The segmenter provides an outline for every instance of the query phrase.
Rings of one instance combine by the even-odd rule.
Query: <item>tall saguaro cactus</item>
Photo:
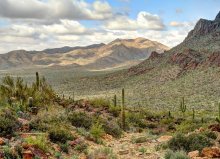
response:
[[[114,100],[113,98],[114,106],[115,108],[117,105],[117,97],[118,96],[114,95]]]
[[[122,90],[122,99],[121,112],[121,123],[122,121],[121,125],[123,130],[125,130],[126,125],[125,124],[125,96],[124,87]]]
[[[195,109],[193,107],[193,120],[195,120]]]
[[[39,74],[40,73],[36,72],[36,84],[37,90],[39,90],[40,82]]]
[[[186,110],[186,106],[184,97],[183,97],[181,102],[180,105],[180,109],[183,114],[185,114]]]
[[[218,105],[218,110],[219,108],[218,113],[219,111],[218,116],[217,118],[216,116],[216,120],[219,124],[220,122],[220,102]]]

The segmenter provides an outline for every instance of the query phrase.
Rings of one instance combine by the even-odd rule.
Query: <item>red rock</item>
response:
[[[5,144],[5,142],[3,138],[0,138],[0,146]]]
[[[172,136],[162,136],[156,140],[159,142],[166,142],[170,140],[171,138],[172,140]]]
[[[197,150],[195,151],[190,152],[189,151],[188,156],[191,158],[199,157],[199,151]]]
[[[34,155],[33,154],[30,150],[27,150],[23,152],[23,159],[33,159]]]
[[[220,132],[220,124],[212,124],[214,125],[210,125],[209,128],[210,130]]]
[[[220,158],[220,148],[218,147],[206,147],[208,148],[204,148],[201,153],[202,158],[203,157],[214,158]]]

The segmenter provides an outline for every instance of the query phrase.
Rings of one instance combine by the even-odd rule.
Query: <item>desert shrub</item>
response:
[[[1,110],[0,111],[0,136],[10,136],[14,134],[16,127],[17,129],[19,125],[18,124],[15,114],[11,109],[6,108]]]
[[[195,134],[190,134],[189,136],[185,136],[184,134],[179,133],[171,139],[168,143],[168,147],[172,150],[174,151],[181,150],[188,151],[186,152],[197,150],[201,151],[204,147],[208,147],[212,145],[211,140],[206,136],[202,134],[198,134],[194,133]]]
[[[41,111],[35,116],[34,116],[30,122],[30,127],[31,129],[45,132],[54,127],[55,126],[60,125],[64,126],[64,125],[68,127],[70,125],[71,127],[71,125],[67,119],[65,112],[61,108],[57,107],[52,107],[54,108],[50,108],[49,111]]]
[[[116,106],[110,106],[109,110],[109,114],[110,112],[114,117],[118,117],[120,115],[121,109],[119,106],[114,107]]]
[[[91,135],[89,131],[84,128],[77,128],[77,133],[82,136],[83,136],[88,140],[93,140],[93,136]]]
[[[122,134],[122,130],[118,124],[115,120],[110,120],[110,121],[106,119],[100,119],[100,123],[102,124],[104,131],[108,134],[113,136],[114,137],[119,138]]]
[[[201,134],[203,134],[209,138],[209,139],[213,139],[213,140],[217,139],[217,134],[215,132],[207,130],[208,131],[205,131]]]
[[[106,108],[106,107],[109,108],[110,106],[110,102],[107,100],[103,98],[93,98],[95,99],[90,100],[90,104],[94,107],[98,107],[97,108],[101,107]]]
[[[81,142],[77,144],[74,148],[74,150],[79,151],[77,152],[82,152],[87,153],[87,151],[88,145],[84,142],[86,141],[81,141]]]
[[[33,145],[37,147],[43,151],[46,152],[48,152],[49,149],[48,148],[47,138],[43,135],[39,135],[41,136],[31,137],[32,136],[25,138],[25,142],[29,144]]]
[[[210,139],[206,136],[202,134],[192,134],[188,136],[188,139],[189,147],[188,151],[192,151],[197,150],[201,151],[204,147],[208,147],[212,145],[212,143]]]
[[[17,154],[13,152],[13,151],[9,146],[5,146],[4,148],[3,146],[4,159],[16,159],[20,157],[18,156],[17,155]]]
[[[132,137],[131,142],[134,143],[143,143],[147,141],[148,140],[146,136],[142,136],[138,137],[134,138],[136,137]]]
[[[83,112],[72,112],[68,114],[68,119],[71,123],[73,126],[78,127],[82,127],[86,129],[89,129],[90,128],[92,124],[92,119],[93,121],[92,117]]]
[[[63,143],[59,144],[60,147],[62,151],[62,152],[69,153],[69,145],[66,143]]]
[[[170,150],[168,151],[167,151],[165,155],[165,159],[191,159],[187,156],[186,152],[182,151],[180,151],[174,152]]]
[[[102,126],[102,125],[97,122],[98,123],[93,124],[90,130],[90,133],[97,143],[99,141],[101,137],[105,134],[105,132]]]
[[[157,128],[158,124],[154,123],[147,123],[146,126],[147,128],[152,129]]]
[[[65,143],[69,140],[73,140],[74,138],[70,131],[71,130],[69,130],[66,128],[58,126],[54,126],[56,127],[51,128],[48,133],[49,133],[49,137],[52,142],[57,143],[63,143],[63,144]]]
[[[117,156],[114,154],[112,149],[105,147],[103,148],[97,149],[89,153],[87,157],[89,158],[87,159],[94,159],[99,158],[103,157],[101,158],[112,159],[117,159]]]
[[[142,114],[138,113],[128,113],[127,116],[128,123],[132,124],[134,126],[142,128],[146,128],[147,126],[147,124],[145,120],[144,121],[144,116]]]
[[[186,133],[191,132],[195,130],[200,128],[200,126],[201,128],[203,124],[199,121],[185,121],[183,122],[179,125],[176,127],[178,132]]]

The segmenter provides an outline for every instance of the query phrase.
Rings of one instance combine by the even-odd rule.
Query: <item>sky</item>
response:
[[[28,50],[42,50],[48,48],[54,48],[66,46],[84,46],[97,43],[108,43],[118,38],[122,39],[142,37],[160,42],[170,47],[175,46],[185,39],[188,33],[195,25],[200,18],[213,20],[220,10],[220,0],[0,0],[0,53],[5,53],[10,51],[23,49]]]

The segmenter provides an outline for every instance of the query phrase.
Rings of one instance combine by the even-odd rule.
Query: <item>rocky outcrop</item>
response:
[[[215,19],[216,20],[210,21],[212,20],[201,19],[199,20],[192,31],[190,31],[186,39],[187,40],[194,37],[204,35],[206,35],[212,32],[214,32],[219,29],[220,29],[220,12],[219,12]]]
[[[218,147],[209,147],[211,148],[207,147],[209,148],[204,148],[201,153],[202,158],[203,157],[214,158],[220,158],[220,148]]]
[[[188,49],[184,51],[179,53],[174,53],[170,58],[170,62],[174,64],[178,64],[181,68],[186,69],[195,69],[202,61],[202,57],[201,53],[198,52],[191,49]]]

